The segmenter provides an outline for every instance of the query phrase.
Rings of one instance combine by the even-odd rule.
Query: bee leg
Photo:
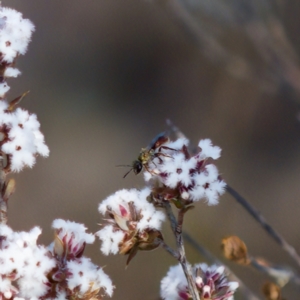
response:
[[[163,149],[164,150],[178,151],[179,151],[181,150],[176,150],[176,149],[165,146],[160,146],[159,150]]]
[[[159,152],[155,154],[155,158],[156,156],[159,160],[161,164],[163,161],[159,156],[167,157],[171,158],[173,157],[169,155],[161,152]]]
[[[132,168],[122,177],[124,178],[134,169]]]
[[[144,165],[144,167],[146,170],[147,171],[151,174],[154,175],[158,175],[160,174],[150,170],[149,169],[147,165]],[[154,162],[152,163],[156,166]]]

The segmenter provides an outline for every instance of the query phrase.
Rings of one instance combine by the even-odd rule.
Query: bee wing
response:
[[[170,139],[166,136],[166,132],[162,132],[156,136],[151,142],[148,147],[149,150],[153,149],[154,150],[161,146],[161,145],[165,143]]]

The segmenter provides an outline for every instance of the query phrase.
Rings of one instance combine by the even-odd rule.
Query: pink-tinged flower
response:
[[[52,227],[56,230],[55,231],[54,248],[53,249],[54,254],[58,256],[61,260],[69,260],[77,258],[80,258],[83,254],[85,247],[86,243],[91,244],[94,242],[95,238],[93,234],[86,233],[87,228],[83,225],[75,222],[62,220],[63,219],[57,219],[53,221]]]
[[[50,250],[43,246],[37,245],[37,239],[41,232],[41,229],[37,227],[28,232],[15,232],[6,225],[0,225],[0,299],[78,299],[89,300],[102,299],[103,294],[111,296],[114,288],[110,279],[101,268],[93,264],[90,259],[82,256],[85,243],[90,243],[94,241],[94,236],[85,232],[86,228],[81,224],[77,224],[73,222],[60,220],[55,220],[52,225],[57,231],[55,239],[59,239]]]
[[[49,292],[45,297],[45,299],[60,299],[60,296],[64,295],[64,299],[78,299],[91,300],[102,299],[103,295],[112,296],[114,287],[111,280],[100,267],[92,263],[90,259],[82,256],[83,257],[68,261],[61,265],[49,275],[51,282]]]
[[[192,156],[188,153],[188,140],[181,138],[173,142],[168,142],[155,151],[159,151],[148,164],[148,169],[144,174],[145,180],[154,182],[153,195],[157,199],[178,201],[184,204],[189,204],[202,199],[206,199],[209,205],[214,205],[218,203],[219,195],[223,194],[226,185],[224,181],[220,179],[217,167],[209,162],[213,159],[220,158],[221,148],[212,145],[209,139],[199,141],[200,152]]]
[[[193,275],[199,294],[200,300],[234,300],[233,296],[238,286],[238,282],[228,282],[228,281],[224,273],[224,267],[214,265],[209,267],[205,263],[201,264],[198,264],[193,267]],[[191,295],[189,294],[187,281],[180,265],[170,267],[166,277],[163,278],[161,282],[161,297],[165,300],[188,300],[192,299]]]
[[[162,240],[162,236],[159,230],[164,219],[164,214],[156,209],[152,204],[147,201],[147,198],[151,191],[147,188],[140,191],[135,189],[119,191],[109,197],[99,205],[99,211],[106,217],[107,223],[101,230],[97,232],[97,235],[102,242],[101,250],[106,256],[110,253],[114,254],[119,253],[129,255],[127,263],[133,258],[138,250],[151,250],[158,247],[157,239]]]
[[[90,259],[83,256],[85,245],[93,243],[95,238],[93,234],[86,233],[86,228],[84,225],[69,221],[58,219],[53,222],[52,226],[55,230],[55,238],[51,250],[53,256],[56,260],[56,267],[48,274],[49,282],[49,291],[45,298],[46,299],[80,299],[89,300],[102,299],[102,293],[112,297],[113,290],[114,288],[110,279],[103,271],[101,268],[93,264]]]

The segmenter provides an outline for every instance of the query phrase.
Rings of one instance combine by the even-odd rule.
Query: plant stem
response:
[[[164,242],[164,241],[160,239],[156,239],[157,244],[158,244],[162,247],[170,254],[176,259],[179,260],[179,254]]]
[[[7,224],[7,210],[8,208],[7,203],[7,199],[4,199],[3,194],[4,194],[5,184],[6,174],[4,170],[3,161],[3,157],[0,157],[0,224]]]
[[[171,206],[169,202],[165,201],[164,204],[165,209],[170,222],[171,227],[175,237],[178,250],[178,256],[177,258],[182,267],[184,273],[187,280],[189,291],[193,299],[194,300],[200,300],[199,294],[193,277],[191,268],[186,258],[185,250],[183,241],[182,228],[184,217],[184,213],[185,213],[184,209],[180,209],[178,213],[178,223],[173,213]]]
[[[176,235],[177,220],[176,219],[173,213],[170,203],[166,201],[164,201],[164,207],[166,211],[168,219],[169,219],[172,231],[173,231],[174,235]]]

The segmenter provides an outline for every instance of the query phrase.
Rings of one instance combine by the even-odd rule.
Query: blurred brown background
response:
[[[37,26],[27,54],[18,59],[17,65],[23,74],[17,79],[10,80],[10,99],[29,89],[30,92],[21,105],[38,115],[51,154],[47,160],[39,158],[36,166],[17,175],[17,191],[10,201],[9,225],[18,230],[28,230],[37,224],[43,228],[42,243],[49,244],[52,239],[51,223],[56,217],[84,222],[90,231],[97,232],[101,220],[96,208],[100,201],[118,189],[144,186],[142,176],[129,175],[126,179],[122,178],[127,170],[114,166],[130,163],[155,135],[165,129],[165,119],[169,118],[196,144],[200,138],[209,138],[223,149],[222,156],[217,165],[225,180],[256,206],[283,236],[300,251],[299,227],[300,223],[300,186],[299,182],[300,162],[300,124],[298,119],[300,98],[300,80],[297,57],[300,50],[300,2],[295,0],[279,1],[229,0],[141,1],[61,1],[3,0],[2,4],[19,10]],[[240,236],[247,244],[251,254],[264,257],[275,263],[293,266],[293,262],[229,195],[224,195],[217,207],[208,207],[201,202],[189,215],[184,229],[222,260],[219,244],[224,236],[232,234]],[[161,249],[147,253],[139,253],[127,270],[124,270],[126,257],[117,256],[103,257],[97,244],[87,247],[86,253],[94,262],[103,266],[117,286],[113,299],[158,299],[160,280],[175,261]],[[260,287],[267,277],[251,270],[228,263],[238,276],[261,298]],[[289,284],[283,290],[284,297],[291,300],[299,298],[299,288]],[[187,244],[188,259],[193,263],[204,261],[202,257]]]

